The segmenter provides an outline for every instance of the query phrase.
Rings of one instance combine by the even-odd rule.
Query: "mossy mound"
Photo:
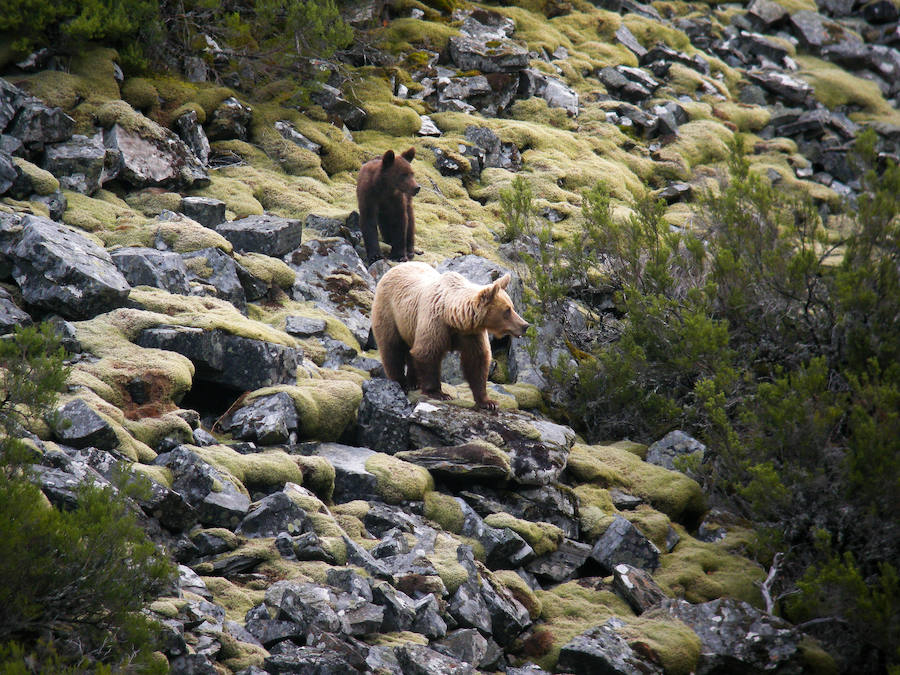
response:
[[[761,595],[756,583],[765,579],[765,571],[757,564],[746,558],[730,553],[725,542],[704,543],[693,538],[681,526],[673,525],[681,539],[672,552],[660,557],[660,566],[653,577],[670,595],[682,597],[692,603],[700,603],[722,597],[730,597],[743,600],[757,607],[762,607]]]
[[[667,616],[656,617],[652,611],[637,617],[627,620],[626,625],[617,631],[634,649],[639,646],[642,653],[652,655],[654,661],[660,664],[667,675],[689,675],[695,671],[701,652],[701,642],[696,633],[684,623]]]
[[[330,501],[334,490],[335,469],[325,458],[314,456],[293,455],[293,458],[302,471],[305,487],[312,491],[321,499],[326,502]]]
[[[292,456],[280,450],[272,450],[244,455],[224,445],[213,445],[200,448],[192,448],[197,455],[218,469],[225,471],[239,480],[248,490],[281,488],[287,481],[302,485],[303,479],[302,472]]]
[[[396,504],[406,501],[422,501],[426,494],[434,489],[434,482],[432,476],[426,469],[381,453],[377,453],[366,459],[365,469],[376,476],[376,489],[379,495],[389,504]]]
[[[155,216],[167,210],[177,212],[180,208],[182,198],[180,194],[171,192],[167,192],[157,188],[150,188],[126,195],[125,202],[132,208],[147,216]]]
[[[299,380],[296,386],[280,385],[257,390],[248,395],[247,402],[259,397],[281,392],[286,393],[293,399],[300,422],[300,434],[303,438],[325,441],[337,440],[350,423],[354,420],[362,395],[361,387],[356,383],[349,380],[315,380]]]
[[[281,260],[259,253],[251,252],[244,254],[235,254],[235,260],[253,276],[270,286],[277,286],[283,288],[288,288],[292,286],[296,275],[292,268]]]
[[[592,446],[576,444],[570,453],[567,470],[576,480],[583,482],[594,482],[604,487],[622,487],[627,491],[644,498],[657,509],[673,520],[693,526],[706,510],[705,496],[696,482],[680,473],[647,463],[628,451],[615,447],[598,445]]]
[[[33,191],[39,195],[46,195],[51,194],[58,190],[60,186],[59,181],[49,172],[20,157],[13,157],[12,159],[15,164],[27,178]]]
[[[446,531],[458,534],[462,529],[464,518],[461,506],[455,497],[435,491],[429,491],[424,496],[424,516],[428,519],[439,525]]]

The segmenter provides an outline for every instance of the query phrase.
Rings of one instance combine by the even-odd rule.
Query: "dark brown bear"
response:
[[[390,149],[381,157],[365,163],[360,170],[357,186],[358,207],[360,215],[360,225],[365,245],[368,264],[382,258],[378,238],[379,228],[383,240],[391,246],[390,259],[406,261],[413,257],[415,232],[412,198],[421,189],[415,180],[410,162],[414,159],[416,149],[412,147],[398,156]]]

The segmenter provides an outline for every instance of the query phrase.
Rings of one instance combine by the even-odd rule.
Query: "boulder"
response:
[[[339,318],[350,330],[361,345],[367,344],[371,325],[370,315],[375,283],[353,246],[342,239],[331,238],[327,239],[313,239],[302,244],[284,258],[295,272],[295,281],[291,293],[296,301],[311,301],[324,311]]]
[[[162,289],[173,294],[190,295],[189,273],[181,256],[173,252],[144,247],[124,247],[112,251],[110,255],[113,262],[131,286],[149,286]]]
[[[310,95],[313,102],[321,106],[331,116],[338,118],[349,129],[353,131],[362,130],[369,115],[363,109],[351,103],[345,99],[339,89],[328,84],[322,84]]]
[[[10,293],[4,288],[0,287],[0,335],[6,335],[12,333],[16,327],[30,326],[33,322],[29,314],[18,307]]]
[[[508,455],[488,442],[475,440],[466,444],[433,448],[425,448],[397,453],[397,457],[411,463],[424,467],[435,476],[450,479],[458,479],[466,483],[486,481],[486,482],[503,481],[510,477],[510,467]]]
[[[406,643],[396,649],[396,656],[404,675],[474,675],[476,671],[471,665],[444,654],[425,646],[412,643]]]
[[[631,523],[623,517],[617,515],[604,533],[595,543],[590,554],[591,558],[598,562],[607,574],[612,573],[616,566],[623,563],[652,572],[659,566],[659,549]]]
[[[106,147],[116,152],[119,157],[118,177],[138,189],[146,187],[169,187],[177,189],[187,189],[208,184],[209,177],[203,166],[187,145],[171,131],[147,119],[147,129],[131,130],[117,124],[104,132],[104,142]]]
[[[765,613],[744,602],[729,597],[694,605],[679,599],[664,599],[657,610],[650,612],[647,616],[676,618],[689,626],[700,637],[701,651],[697,672],[703,673],[726,672],[800,672],[804,670],[802,653],[799,647],[803,635],[781,618]]]
[[[73,229],[39,216],[0,213],[0,254],[12,263],[12,275],[21,290],[26,303],[47,311],[55,312],[68,319],[85,319],[126,304],[130,287],[106,251],[92,240]]]
[[[376,378],[363,383],[362,389],[363,394],[357,417],[357,443],[361,446],[392,455],[409,448],[409,430],[412,408],[404,391],[397,382],[383,378]]]
[[[481,171],[485,168],[501,168],[511,171],[519,171],[522,166],[522,160],[518,147],[513,143],[504,143],[490,128],[470,125],[465,128],[465,139],[481,149]]]
[[[526,565],[525,569],[536,576],[540,580],[556,584],[562,583],[575,577],[580,569],[590,556],[592,547],[566,537],[556,550],[533,560]]]
[[[376,487],[377,483],[376,476],[365,468],[366,460],[375,454],[372,450],[333,443],[323,443],[315,447],[314,454],[328,460],[335,470],[333,501],[339,503],[361,499],[369,500],[378,498]]]
[[[578,94],[561,80],[532,69],[526,69],[521,72],[519,87],[519,95],[524,98],[537,97],[544,99],[549,106],[564,109],[570,117],[578,116],[579,106]]]
[[[111,450],[117,447],[119,443],[118,438],[112,426],[81,399],[77,398],[70,401],[56,411],[58,417],[54,425],[54,434],[59,441],[75,448],[95,447],[102,450]]]
[[[296,441],[296,436],[299,429],[299,420],[293,399],[286,393],[281,392],[259,397],[234,411],[222,424],[223,428],[229,431],[235,439],[253,441],[263,445],[272,445]]]
[[[274,127],[282,137],[300,147],[316,154],[321,154],[322,146],[312,141],[296,130],[294,126],[290,121],[280,120],[274,123]]]
[[[502,30],[493,30],[469,16],[465,21],[460,31],[461,34],[450,38],[449,47],[450,58],[459,70],[466,71],[475,70],[484,73],[509,72],[522,70],[528,66],[529,58],[527,50],[508,39]]]
[[[188,270],[189,278],[195,294],[202,294],[220,298],[231,303],[239,310],[243,312],[246,308],[246,293],[239,274],[239,267],[233,258],[215,247],[211,247],[180,254]]]
[[[255,252],[274,257],[281,257],[294,250],[300,245],[302,234],[302,221],[265,214],[263,215],[252,215],[242,219],[221,223],[215,227],[216,231],[227,239],[239,252]]]
[[[561,648],[557,665],[558,670],[576,675],[587,675],[597,673],[608,675],[662,675],[663,669],[631,648],[623,637],[618,634],[616,629],[624,625],[622,621],[614,617],[603,624],[590,629],[579,635]]]
[[[218,225],[225,222],[226,218],[226,203],[220,200],[210,198],[191,196],[181,198],[180,212],[189,218],[206,227],[213,229]]]
[[[224,385],[240,391],[252,390],[277,384],[292,384],[296,382],[296,370],[304,355],[300,349],[234,335],[218,329],[210,330],[188,327],[163,325],[142,330],[136,341],[139,346],[174,351],[183,355],[193,362],[196,369],[195,378]]]
[[[684,466],[679,467],[680,462],[701,462],[705,459],[706,446],[697,440],[679,430],[674,430],[658,441],[654,442],[648,449],[645,461],[672,470],[682,471],[690,475],[690,471],[685,470]]]
[[[177,118],[174,122],[174,126],[178,135],[191,151],[203,166],[208,165],[210,153],[210,146],[209,141],[199,120],[196,111],[189,110]]]
[[[74,120],[63,112],[60,107],[50,107],[35,98],[27,97],[17,99],[18,106],[15,117],[5,130],[7,134],[19,139],[29,153],[40,153],[46,144],[58,143],[71,138],[75,124]]]
[[[15,185],[18,175],[17,167],[11,156],[4,152],[0,152],[0,195],[4,194],[11,189]]]
[[[64,142],[46,145],[42,165],[58,179],[62,188],[89,195],[97,191],[107,177],[104,172],[106,152],[102,139],[96,136],[92,137],[76,134]]]
[[[657,605],[668,597],[647,571],[621,562],[613,568],[613,586],[618,594],[623,597],[636,614],[640,614]]]

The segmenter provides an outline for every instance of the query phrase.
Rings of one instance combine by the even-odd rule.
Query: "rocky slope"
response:
[[[174,672],[319,673],[341,672],[458,673],[480,671],[597,673],[832,672],[833,662],[811,638],[761,609],[764,570],[743,555],[752,535],[747,525],[709,512],[699,485],[674,468],[673,457],[705,449],[676,431],[649,448],[628,441],[592,446],[544,416],[542,361],[519,342],[498,345],[492,395],[503,403],[497,416],[478,412],[452,358],[444,366],[444,387],[459,397],[443,403],[409,396],[384,379],[368,333],[374,283],[386,265],[364,266],[355,210],[355,172],[365,158],[414,145],[421,192],[415,202],[422,259],[483,284],[510,270],[517,306],[524,300],[518,270],[498,246],[499,194],[518,174],[526,177],[559,238],[580,228],[581,191],[604,180],[626,217],[631,196],[644,188],[660,191],[672,226],[690,227],[692,194],[713,184],[736,131],[750,134],[752,167],[775,182],[808,190],[827,221],[859,187],[846,153],[862,126],[875,128],[883,154],[896,158],[900,141],[900,36],[897,6],[889,0],[755,1],[746,6],[607,1],[439,9],[416,2],[399,3],[381,27],[373,4],[354,8],[360,42],[310,104],[294,108],[289,84],[242,94],[240,77],[215,85],[194,68],[192,83],[168,76],[123,79],[113,51],[98,47],[66,62],[6,64],[0,84],[0,324],[4,333],[31,321],[52,320],[72,355],[73,373],[60,405],[71,425],[31,429],[43,459],[36,472],[53,504],[71,504],[80,481],[107,482],[117,464],[152,481],[153,495],[140,505],[148,531],[180,564],[179,586],[149,608],[165,625],[165,654]]]

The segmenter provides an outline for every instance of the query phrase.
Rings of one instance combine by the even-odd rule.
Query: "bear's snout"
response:
[[[419,185],[415,185],[415,186],[412,191],[412,195],[416,195],[420,192],[421,188]]]
[[[530,325],[529,323],[523,320],[517,328],[512,331],[515,337],[523,337]]]

